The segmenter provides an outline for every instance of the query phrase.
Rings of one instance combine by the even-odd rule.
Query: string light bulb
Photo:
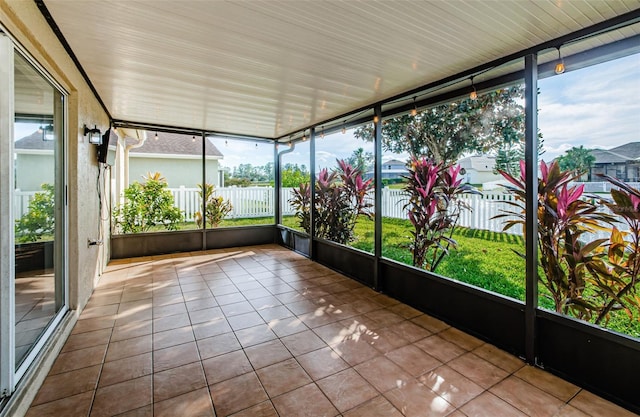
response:
[[[228,147],[228,140],[225,140],[225,147]]]
[[[302,140],[303,142],[306,141],[307,137],[306,136],[306,131],[303,132]]]
[[[320,138],[322,138],[323,139],[325,135],[324,130],[324,126],[322,126],[321,135],[320,133]]]
[[[379,118],[376,114],[373,118],[373,123],[377,123],[376,124],[379,122]]]
[[[564,61],[561,55],[560,48],[560,46],[557,47],[558,53],[558,61],[555,66],[554,72],[558,75],[564,73],[565,71],[565,66]]]
[[[411,115],[411,116],[415,117],[417,114],[418,113],[416,105],[416,98],[418,98],[414,96],[413,99],[413,108],[410,113]]]
[[[341,133],[344,134],[346,133],[346,120],[343,124],[343,126],[341,130]]]
[[[192,142],[196,142],[196,140],[195,136],[196,135],[192,136]]]
[[[477,92],[474,83],[474,77],[472,76],[470,77],[472,90],[469,96],[470,99],[472,100],[476,100],[477,98]]]
[[[158,139],[158,134],[156,131],[154,138],[157,142]]]

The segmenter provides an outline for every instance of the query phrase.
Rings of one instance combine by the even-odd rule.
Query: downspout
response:
[[[143,146],[147,138],[147,132],[142,130],[142,137],[140,137],[141,130],[135,130],[136,137],[131,139],[136,139],[138,142],[124,147],[124,182],[124,190],[129,186],[129,153],[131,149],[139,148]],[[122,141],[126,144],[124,140],[126,137],[126,133]]]

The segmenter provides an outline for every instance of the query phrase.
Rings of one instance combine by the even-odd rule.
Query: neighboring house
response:
[[[54,141],[44,141],[42,133],[37,131],[32,134],[18,140],[14,143],[15,163],[15,188],[21,191],[40,191],[42,183],[54,184]]]
[[[590,152],[596,159],[590,171],[589,176],[590,181],[603,181],[596,174],[605,174],[627,182],[636,182],[640,181],[640,142],[631,142],[608,150],[602,149],[594,149]]]
[[[408,173],[406,166],[406,161],[402,161],[395,159],[390,159],[392,160],[382,161],[381,178],[384,179],[400,179]],[[374,178],[374,172],[373,168],[366,172],[363,177],[366,179]]]
[[[182,186],[189,188],[195,188],[202,183],[202,147],[201,136],[193,137],[189,135],[158,132],[146,131],[146,139],[140,140],[129,137],[119,140],[113,132],[110,141],[110,153],[117,153],[124,159],[127,153],[123,150],[128,146],[128,167],[124,168],[124,161],[120,161],[118,156],[110,155],[109,160],[115,160],[114,176],[117,182],[119,176],[115,173],[124,173],[128,169],[128,177],[125,186],[136,181],[143,182],[143,177],[150,173],[159,172],[167,181],[169,188],[178,188]],[[220,187],[224,185],[223,173],[219,166],[219,160],[223,159],[223,155],[210,140],[205,139],[206,181]],[[117,151],[117,147],[122,147],[122,152]],[[136,147],[141,141],[143,146]],[[123,168],[119,169],[122,162]],[[145,132],[141,132],[143,137]]]
[[[494,172],[496,162],[494,156],[482,155],[475,156],[468,156],[457,161],[461,168],[460,173],[465,176],[466,183],[473,184],[482,184],[502,180],[502,176]]]

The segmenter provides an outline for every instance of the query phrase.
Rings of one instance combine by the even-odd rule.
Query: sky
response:
[[[545,152],[541,158],[548,161],[562,154],[571,147],[583,145],[587,148],[610,148],[630,142],[640,141],[640,53],[627,57],[539,80],[538,84],[540,92],[538,99],[539,115],[538,126],[543,136]],[[214,143],[224,155],[222,166],[233,168],[244,162],[259,166],[273,161],[273,147],[267,143],[233,140],[213,139]],[[339,132],[316,139],[316,155],[317,169],[335,166],[335,160],[348,158],[355,149],[362,147],[367,151],[373,152],[373,145],[354,138],[352,129],[343,134]],[[309,165],[309,142],[297,144],[292,152],[283,157],[283,163],[293,163]],[[15,124],[15,138],[19,139],[34,132],[39,125]],[[392,155],[384,155],[383,160],[390,159]]]

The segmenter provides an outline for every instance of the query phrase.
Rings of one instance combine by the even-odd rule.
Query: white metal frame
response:
[[[64,226],[60,228],[64,232],[59,243],[63,245],[62,258],[55,261],[62,264],[55,272],[62,274],[63,284],[63,305],[19,367],[15,370],[15,251],[13,199],[14,169],[13,153],[14,149],[13,131],[14,119],[14,61],[16,52],[31,64],[41,76],[47,80],[51,86],[61,94],[61,101],[56,107],[62,110],[60,135],[62,153],[58,156],[63,158],[60,167],[62,185],[55,191],[62,190],[66,194],[68,168],[64,150],[67,150],[67,135],[68,115],[67,102],[68,92],[14,39],[0,26],[0,198],[0,244],[9,242],[9,250],[0,249],[0,397],[5,397],[10,395],[56,329],[69,308],[69,286],[67,257],[68,251],[68,237],[65,230],[68,220],[67,200],[66,195],[60,200],[64,202],[63,211]]]

